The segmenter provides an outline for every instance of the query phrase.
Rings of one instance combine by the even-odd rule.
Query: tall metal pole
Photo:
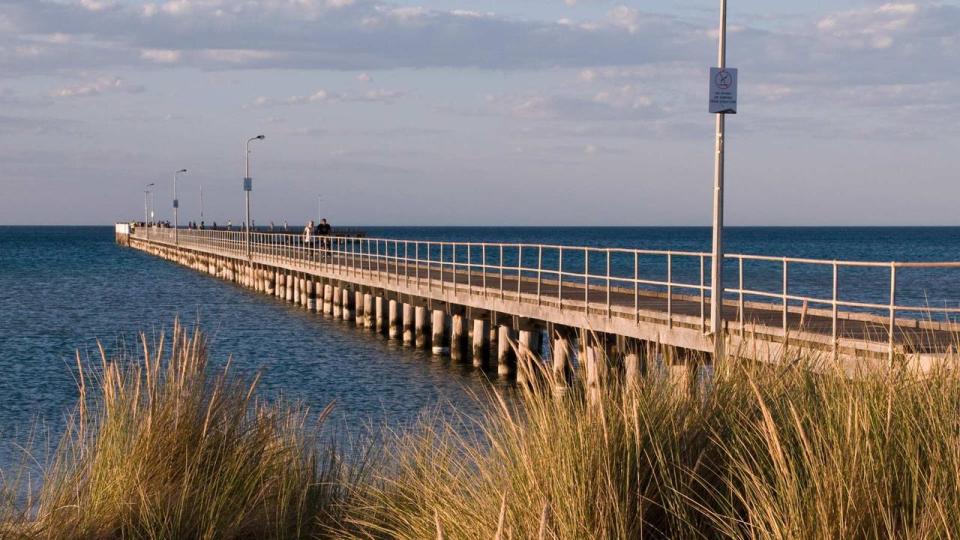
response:
[[[251,239],[250,232],[251,228],[250,209],[250,194],[252,190],[252,179],[250,175],[250,143],[255,140],[265,140],[265,135],[259,135],[246,140],[244,188],[245,192],[245,204],[246,208],[245,223],[245,239],[247,260],[251,260]]]
[[[144,214],[145,212],[144,226],[146,227],[149,222],[148,213],[148,198],[151,192],[149,188],[155,185],[154,183],[150,183],[145,186],[144,195]]]
[[[144,195],[144,201],[145,209],[144,207],[145,215],[144,226],[147,227],[149,222],[148,211],[148,197],[152,201],[152,194],[149,188],[153,187],[156,183],[150,183],[145,186]]]
[[[179,204],[177,196],[177,178],[181,173],[185,173],[188,171],[186,169],[182,169],[174,172],[173,187],[173,202],[174,214],[175,244],[179,245],[178,244],[179,235],[178,234],[178,214]]]
[[[723,283],[723,259],[724,255],[723,238],[723,220],[724,201],[723,197],[724,181],[724,151],[725,113],[716,113],[715,168],[713,207],[712,252],[711,275],[711,325],[710,329],[714,339],[715,360],[721,360],[723,355],[724,339],[722,325]],[[720,69],[726,68],[726,34],[727,0],[721,0],[721,8],[719,28],[718,61]]]
[[[201,181],[200,184],[200,220],[202,224],[204,221],[204,209],[203,190],[203,186]]]

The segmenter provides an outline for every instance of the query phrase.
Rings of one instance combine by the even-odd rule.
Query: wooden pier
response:
[[[605,358],[620,357],[628,374],[641,372],[648,356],[668,347],[668,362],[682,368],[693,360],[708,361],[715,345],[710,332],[709,253],[525,244],[439,242],[392,239],[324,237],[306,240],[299,235],[254,232],[249,239],[240,231],[180,230],[117,226],[117,242],[321,313],[444,355],[492,369],[505,376],[516,375],[516,355],[549,349],[556,373],[567,373],[574,358],[586,367],[587,378]],[[728,254],[726,262],[739,268],[739,286],[727,289],[722,308],[723,342],[728,353],[761,361],[787,361],[799,354],[825,362],[838,362],[848,373],[906,363],[925,370],[953,350],[959,326],[948,321],[960,309],[897,305],[897,270],[912,267],[960,268],[960,263],[875,263]],[[889,273],[889,303],[845,301],[838,296],[841,268],[878,268]],[[799,294],[790,290],[790,269],[800,265],[826,267],[833,279],[822,288],[833,292],[827,297]],[[779,292],[750,288],[744,277],[745,264],[776,265],[783,270]],[[641,273],[641,261],[661,260],[667,279],[656,279]],[[677,275],[684,268],[686,279]]]

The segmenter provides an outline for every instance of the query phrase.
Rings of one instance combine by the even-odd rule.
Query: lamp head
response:
[[[259,140],[263,140],[265,139],[265,135],[261,135],[263,134],[256,136],[255,138]]]

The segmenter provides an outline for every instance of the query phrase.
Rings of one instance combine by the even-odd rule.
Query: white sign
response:
[[[737,104],[737,68],[710,68],[709,113],[725,113],[736,114]]]

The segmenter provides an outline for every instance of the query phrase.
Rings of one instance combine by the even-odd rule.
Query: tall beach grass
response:
[[[541,539],[620,538],[960,538],[960,373],[947,362],[928,374],[899,369],[850,377],[839,371],[810,370],[801,359],[785,364],[761,364],[729,358],[714,365],[711,380],[694,395],[656,371],[634,383],[606,376],[599,392],[587,391],[577,378],[565,393],[553,392],[556,383],[538,362],[520,362],[530,383],[507,399],[493,386],[480,399],[484,414],[476,417],[444,410],[407,429],[376,434],[380,443],[356,460],[345,460],[320,432],[327,411],[315,416],[297,405],[259,400],[256,382],[208,365],[204,336],[176,325],[169,337],[150,344],[144,337],[139,358],[102,359],[94,366],[79,364],[80,401],[53,461],[44,470],[42,485],[26,503],[8,496],[0,510],[0,536],[30,538],[274,538]]]
[[[141,357],[110,359],[102,349],[99,365],[86,365],[78,359],[79,403],[52,462],[44,472],[42,486],[16,517],[19,527],[8,526],[7,534],[44,538],[294,538],[318,536],[337,522],[336,516],[352,481],[333,447],[319,444],[320,425],[329,411],[316,415],[294,404],[264,403],[257,398],[257,379],[247,380],[231,372],[229,363],[220,370],[208,367],[205,337],[176,324],[168,337],[161,336],[153,345],[143,335]]]
[[[611,381],[594,401],[579,387],[557,399],[544,389],[527,392],[520,408],[495,398],[473,430],[443,420],[422,425],[417,431],[397,434],[387,447],[392,468],[366,494],[365,508],[352,519],[357,535],[373,538],[816,538],[960,538],[960,378],[957,371],[944,369],[926,374],[902,371],[872,374],[853,379],[838,373],[816,373],[798,362],[785,368],[728,360],[717,365],[709,389],[694,397],[680,391],[668,378],[652,377],[631,385]]]

